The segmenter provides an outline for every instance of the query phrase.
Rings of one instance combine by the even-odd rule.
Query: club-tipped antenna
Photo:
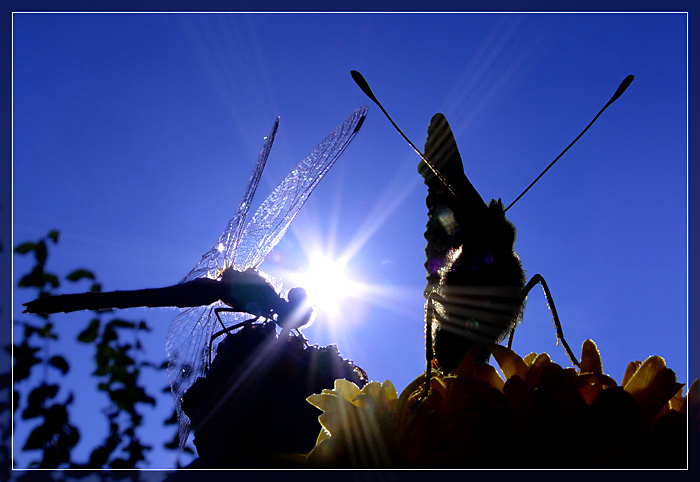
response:
[[[452,187],[432,163],[412,142],[403,132],[394,121],[376,97],[372,91],[364,77],[358,71],[352,70],[350,72],[353,79],[361,89],[380,109],[398,132],[409,144],[421,158],[437,178],[449,191],[457,199],[456,193],[453,191]]]
[[[527,191],[556,163],[573,144],[577,142],[605,110],[622,95],[632,82],[634,79],[634,75],[628,75],[621,83],[611,98],[597,114],[593,119],[573,141],[553,160],[517,198],[506,207],[504,211],[506,211],[515,204],[518,200],[522,198]]]

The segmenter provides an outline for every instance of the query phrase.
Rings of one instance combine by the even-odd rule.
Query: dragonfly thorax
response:
[[[278,294],[268,280],[261,275],[257,270],[250,268],[244,271],[239,271],[233,268],[228,268],[223,272],[221,280],[221,300],[237,311],[244,312],[263,317],[273,319],[274,314],[279,313],[281,305],[286,302]]]
[[[307,302],[306,292],[301,288],[294,288],[288,293],[289,301],[280,296],[270,282],[256,270],[252,268],[240,272],[232,267],[225,270],[220,281],[222,291],[221,300],[235,310],[248,313],[275,321],[284,329],[297,329],[310,324],[313,311]]]

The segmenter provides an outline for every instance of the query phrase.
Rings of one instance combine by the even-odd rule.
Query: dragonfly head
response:
[[[314,310],[308,302],[308,297],[306,291],[302,288],[292,288],[287,295],[288,301],[285,310],[278,315],[278,324],[284,329],[300,329],[310,325],[313,321]]]

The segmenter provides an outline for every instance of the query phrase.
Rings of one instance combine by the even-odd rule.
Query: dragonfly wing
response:
[[[244,230],[243,225],[270,150],[278,125],[277,120],[263,148],[248,186],[235,215],[222,235],[212,249],[206,253],[195,267],[181,282],[203,277],[218,278],[221,272],[232,265],[240,270],[250,267],[257,267],[285,233],[289,225],[312,191],[358,131],[368,109],[363,107],[356,111],[298,165],[263,203]],[[175,400],[180,428],[180,443],[183,447],[190,430],[190,420],[181,409],[182,397],[198,378],[206,375],[208,369],[209,343],[213,334],[217,329],[213,309],[226,306],[219,301],[211,305],[186,309],[172,321],[166,339],[166,349],[169,359],[168,376]],[[251,316],[243,314],[233,314],[225,319],[227,327]],[[211,355],[213,360],[218,339],[213,341]]]
[[[190,429],[190,420],[181,409],[182,397],[197,379],[206,375],[209,357],[209,343],[215,329],[215,318],[214,309],[226,306],[219,301],[210,305],[184,309],[171,323],[166,338],[166,351],[169,361],[167,373],[175,401],[179,424],[181,446],[185,445]],[[263,146],[245,192],[239,203],[235,214],[220,237],[211,249],[203,255],[201,259],[185,278],[180,283],[203,277],[218,279],[222,271],[231,265],[242,234],[248,212],[275,138],[279,122],[277,117]]]
[[[240,270],[258,266],[283,237],[294,218],[322,178],[347,147],[359,130],[367,113],[367,108],[362,106],[353,113],[295,167],[275,189],[261,205],[243,232],[238,250],[234,254],[235,258],[234,267]]]
[[[197,264],[180,283],[186,282],[198,278],[206,277],[217,279],[222,271],[233,264],[233,258],[238,246],[245,223],[246,217],[270,152],[277,130],[279,122],[279,116],[275,121],[270,133],[266,138],[264,146],[259,155],[258,160],[244,194],[233,217],[225,230],[211,249],[205,253]]]
[[[219,301],[211,305],[185,309],[171,322],[166,339],[166,350],[169,360],[167,371],[167,375],[175,401],[179,424],[180,436],[180,446],[184,446],[190,430],[190,421],[181,408],[182,398],[184,394],[199,377],[204,377],[208,368],[208,356],[209,341],[215,329],[213,309],[226,306]]]

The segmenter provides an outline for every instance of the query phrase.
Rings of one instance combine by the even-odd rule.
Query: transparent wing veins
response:
[[[226,306],[220,300],[210,305],[184,309],[172,320],[167,334],[165,346],[169,360],[167,375],[174,396],[178,417],[181,448],[185,443],[190,430],[190,420],[181,409],[182,397],[187,389],[191,387],[198,377],[204,377],[208,369],[208,346],[214,330],[213,309]],[[248,212],[275,138],[279,123],[278,117],[265,141],[250,179],[233,217],[222,234],[212,248],[203,255],[201,259],[180,283],[203,277],[215,279],[220,277],[221,272],[233,263],[233,256],[239,244]]]
[[[283,237],[290,224],[317,185],[357,133],[367,113],[367,108],[363,106],[354,112],[292,170],[261,205],[244,229],[244,223],[270,151],[278,127],[279,117],[275,122],[262,150],[247,187],[234,216],[223,233],[214,245],[180,283],[203,277],[217,279],[223,270],[231,266],[239,270],[258,266]],[[215,329],[213,309],[226,306],[222,301],[210,305],[184,309],[171,323],[166,340],[166,349],[169,359],[167,374],[174,395],[178,417],[181,448],[185,445],[190,429],[190,420],[181,409],[182,397],[197,379],[207,375],[209,342]],[[251,316],[246,314],[233,314],[230,320],[235,323]],[[212,358],[215,353],[218,340],[212,346]]]
[[[357,133],[367,113],[367,108],[362,106],[352,114],[302,160],[297,165],[283,180],[260,206],[243,232],[240,245],[235,254],[234,268],[239,269],[259,266],[272,249],[277,245],[286,232],[289,226],[312,192],[338,158],[344,151]]]
[[[271,130],[259,155],[257,162],[243,196],[240,201],[235,214],[222,234],[212,248],[203,255],[201,259],[190,272],[179,282],[182,283],[204,277],[215,279],[219,277],[221,272],[233,264],[233,257],[239,244],[247,215],[275,138],[279,123],[279,116],[275,121]]]

